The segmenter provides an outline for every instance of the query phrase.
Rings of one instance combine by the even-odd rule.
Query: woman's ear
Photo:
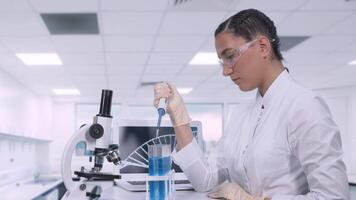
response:
[[[259,49],[262,57],[264,59],[266,59],[270,57],[272,48],[271,43],[270,43],[268,38],[264,36],[261,36],[259,40],[258,41],[259,45]]]

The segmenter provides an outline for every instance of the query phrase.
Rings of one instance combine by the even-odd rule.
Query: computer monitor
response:
[[[147,153],[147,144],[160,143],[170,143],[172,150],[176,146],[174,129],[169,121],[162,121],[161,126],[158,137],[157,139],[156,136],[157,121],[145,120],[119,120],[117,124],[118,124],[118,134],[119,136],[116,141],[119,145],[119,152],[120,156],[123,161],[129,161],[129,164],[124,164],[124,166],[120,168],[120,174],[133,174],[148,173],[147,162],[148,158]],[[205,151],[204,143],[202,135],[202,127],[201,122],[197,121],[193,121],[190,123],[193,135],[203,151]],[[182,171],[179,166],[178,166],[173,162],[172,168],[174,169],[176,173],[181,173]]]

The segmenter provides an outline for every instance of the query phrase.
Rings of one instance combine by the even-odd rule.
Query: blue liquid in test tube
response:
[[[168,156],[160,155],[159,155],[163,153],[158,152],[161,150],[155,150],[157,155],[151,156],[149,158],[149,175],[152,176],[165,176],[171,169],[171,158],[169,154]],[[168,192],[170,188],[169,184],[167,184],[167,188],[165,188],[165,181],[161,180],[163,181],[149,181],[149,188],[150,192],[149,197],[150,195],[150,200],[165,200],[166,193]],[[156,146],[152,148],[162,148],[162,146],[169,146],[167,145],[154,145]],[[170,145],[169,148],[170,150]]]

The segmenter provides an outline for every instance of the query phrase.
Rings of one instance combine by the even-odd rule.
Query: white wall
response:
[[[51,168],[52,172],[60,172],[60,165],[61,159],[65,145],[69,140],[72,135],[74,135],[74,131],[76,130],[75,123],[75,103],[58,103],[54,102],[53,105],[53,111],[52,115],[53,123],[53,127],[51,133],[51,138],[55,138],[51,144],[50,149],[50,158]]]
[[[51,97],[37,95],[21,84],[5,72],[0,70],[0,133],[36,138],[49,139],[52,128],[52,102]],[[9,138],[4,135],[0,136],[0,154],[1,158],[0,177],[0,184],[4,184],[22,178],[30,176],[39,171],[44,172],[49,157],[48,152],[48,145],[35,142],[31,139],[27,140],[20,137]],[[41,154],[37,154],[39,149],[41,149]],[[36,155],[40,155],[41,159]]]
[[[351,95],[348,100],[348,120],[347,118],[348,126],[348,131],[349,135],[348,140],[349,150],[350,166],[349,173],[353,175],[356,175],[356,88],[353,88]]]
[[[48,135],[51,129],[51,107],[52,101],[50,97],[46,96],[40,96],[35,94],[14,79],[6,73],[0,70],[0,132],[25,136],[32,137],[49,138]]]
[[[343,148],[345,155],[344,159],[349,175],[356,175],[356,149],[355,145],[356,139],[356,127],[355,123],[356,119],[356,91],[355,87],[345,87],[341,88],[324,90],[319,90],[315,92],[319,93],[327,103],[329,107],[335,121],[338,126],[339,126],[341,135]]]

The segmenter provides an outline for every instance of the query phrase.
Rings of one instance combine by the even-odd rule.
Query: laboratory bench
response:
[[[41,177],[37,179],[30,178],[26,179],[2,186],[0,187],[1,199],[6,200],[57,200],[59,196],[63,195],[65,189],[61,177],[57,176],[47,176],[45,177]]]
[[[32,179],[27,179],[3,186],[0,187],[1,199],[8,200],[56,200],[64,194],[65,190],[61,177],[57,176],[50,176],[42,177],[36,180]],[[100,199],[105,200],[124,200],[128,199],[133,200],[146,200],[146,192],[131,192],[124,189],[118,186],[114,186],[104,191]],[[175,191],[175,200],[208,200],[207,194],[193,191]],[[350,179],[350,191],[352,200],[356,200],[356,183],[354,178],[352,181]],[[82,195],[71,198],[74,200],[80,200],[85,199]]]
[[[146,192],[131,192],[124,189],[118,186],[115,186],[108,189],[104,190],[100,199],[103,200],[146,200]],[[193,191],[194,190],[191,190],[187,191],[175,191],[174,200],[212,200],[208,198],[206,193],[202,193]],[[71,200],[84,200],[83,195],[71,197]]]

